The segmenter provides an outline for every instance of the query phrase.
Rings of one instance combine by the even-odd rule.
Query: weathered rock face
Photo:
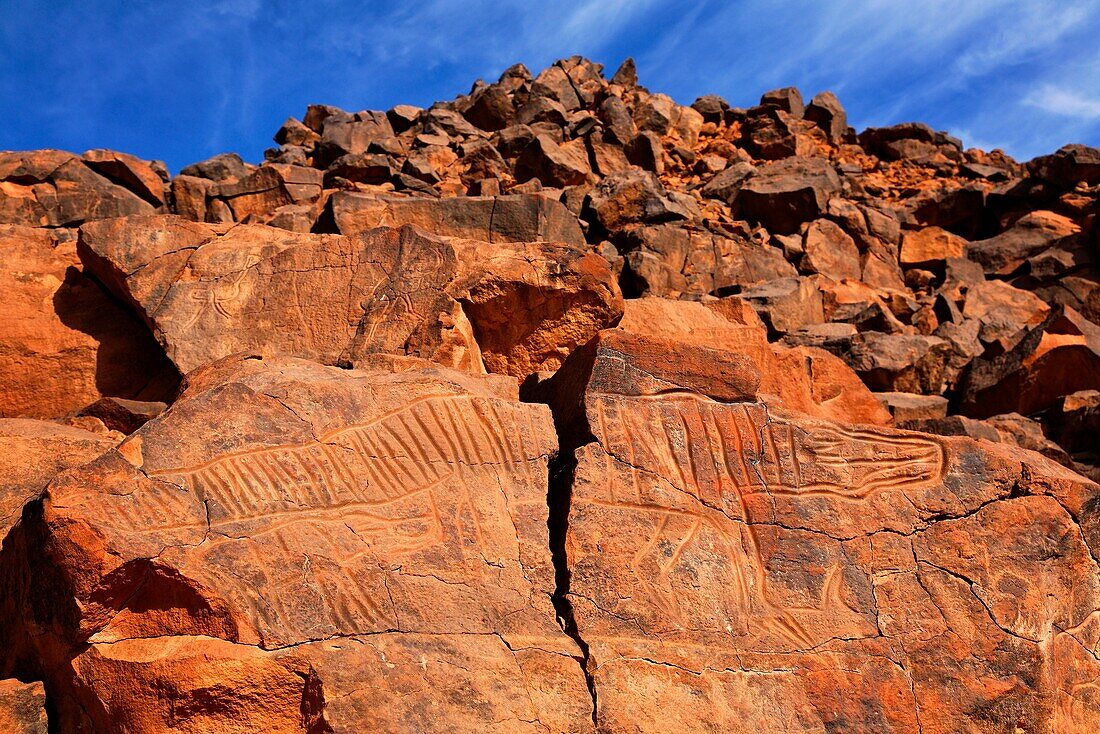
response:
[[[547,408],[517,403],[514,382],[397,360],[390,369],[347,371],[292,359],[244,358],[229,359],[190,376],[190,387],[175,405],[94,463],[57,478],[3,551],[27,564],[14,660],[37,662],[57,697],[60,729],[220,731],[245,726],[284,731],[416,731],[485,728],[492,731],[584,731],[591,727],[591,704],[575,643],[556,626],[550,599],[555,583],[547,536],[547,461],[557,444]]]
[[[0,225],[0,285],[6,296],[3,316],[0,320],[0,417],[48,417],[65,415],[103,396],[165,400],[172,398],[179,376],[143,324],[108,296],[100,286],[81,272],[74,242],[46,229]]]
[[[126,215],[151,214],[164,201],[163,182],[168,176],[162,165],[158,167],[130,156],[109,151],[90,151],[84,160],[70,153],[54,150],[22,152],[0,152],[0,223],[50,227],[77,226],[85,221]],[[155,179],[161,179],[159,192]]]
[[[586,650],[587,666],[597,698],[597,727],[611,732],[750,727],[760,731],[995,731],[1013,727],[1062,731],[1096,727],[1100,709],[1081,683],[1096,676],[1098,663],[1090,653],[1100,584],[1088,544],[1098,528],[1091,510],[1100,488],[1029,453],[893,430],[854,427],[786,414],[759,402],[706,392],[707,384],[675,372],[635,371],[636,356],[621,339],[578,350],[553,380],[567,449],[576,446],[572,484],[557,490],[569,517],[556,526],[556,544],[567,563],[567,609]]]
[[[494,197],[458,197],[443,199],[385,197],[348,192],[337,192],[329,200],[336,231],[346,235],[356,235],[378,227],[393,227],[412,224],[436,235],[479,240],[492,243],[511,242],[560,242],[583,247],[585,240],[575,217],[558,202],[543,196],[525,195]]]
[[[9,552],[12,541],[8,536],[13,527],[17,527],[25,505],[38,497],[49,482],[59,473],[91,461],[115,446],[118,441],[78,428],[45,421],[28,419],[0,419],[0,450],[5,458],[0,464],[0,559],[0,666],[0,679],[13,674],[22,666],[13,647],[17,628],[23,615],[21,601],[24,597],[27,567]],[[45,734],[47,730],[42,683],[25,684],[15,680],[0,680],[0,732]],[[21,674],[26,679],[40,679],[39,675],[29,675],[25,668]],[[32,662],[29,670],[34,670],[38,665]]]
[[[944,340],[936,337],[897,335],[870,332],[852,346],[845,358],[848,363],[873,389],[881,391],[901,391],[919,394],[935,394],[942,390],[949,347]]]
[[[5,536],[18,519],[25,503],[34,498],[59,472],[89,462],[114,446],[116,441],[82,429],[45,421],[28,419],[0,419],[0,450],[6,459],[0,465],[0,541]]]
[[[949,258],[965,257],[968,244],[966,240],[938,227],[930,227],[907,233],[903,239],[900,254],[900,261],[903,267],[934,267]]]
[[[725,236],[702,230],[694,230],[674,225],[662,224],[636,228],[623,235],[619,244],[624,261],[622,282],[629,295],[693,296],[722,294],[758,283],[796,275],[795,271],[778,248],[751,243],[741,238]]]
[[[166,403],[155,401],[139,401],[116,398],[103,398],[83,408],[79,412],[78,417],[90,417],[102,422],[107,429],[117,431],[123,434],[129,434],[141,427],[144,423],[162,413],[167,407]]]
[[[820,349],[802,347],[790,348],[769,344],[763,323],[748,304],[735,297],[705,304],[654,298],[628,300],[620,329],[637,336],[660,340],[660,345],[648,344],[649,352],[665,352],[668,363],[687,362],[692,355],[698,362],[694,372],[704,374],[722,360],[746,360],[758,375],[756,386],[743,392],[749,395],[762,395],[773,404],[801,413],[818,417],[880,425],[890,423],[890,417],[854,373],[837,357]],[[726,377],[715,375],[712,380],[720,382]]]
[[[775,233],[786,234],[797,231],[800,224],[812,220],[824,211],[829,196],[841,187],[834,168],[826,161],[816,158],[792,157],[764,166],[741,187],[738,200],[745,216],[752,220],[759,221]]]
[[[1021,268],[1028,260],[1078,234],[1080,229],[1070,218],[1048,211],[1037,211],[1024,216],[1010,228],[995,237],[972,243],[967,256],[981,264],[989,273],[999,275],[1011,275]]]
[[[621,297],[604,260],[566,245],[482,242],[431,237],[410,227],[372,230],[356,236],[298,234],[262,226],[211,226],[168,217],[122,219],[93,223],[82,229],[79,250],[86,267],[122,299],[135,305],[182,373],[241,350],[271,350],[328,364],[355,362],[372,353],[411,354],[469,370],[525,375],[540,369],[555,369],[571,349],[621,316]]]
[[[964,374],[960,389],[962,412],[977,417],[1013,412],[1027,415],[1050,407],[1063,394],[1086,390],[1100,389],[1100,328],[1084,319],[1070,309],[1050,313],[1042,323],[1028,330],[1010,351],[972,361]]]
[[[22,683],[13,679],[0,681],[0,729],[11,734],[47,734],[47,723],[44,689],[41,683]]]

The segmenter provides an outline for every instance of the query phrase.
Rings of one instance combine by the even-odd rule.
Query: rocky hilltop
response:
[[[709,95],[686,107],[641,86],[629,59],[608,79],[599,64],[571,57],[534,75],[521,65],[449,102],[353,113],[319,104],[282,124],[259,166],[227,152],[169,175],[163,164],[108,150],[0,152],[0,274],[7,294],[0,343],[0,729],[6,732],[665,732],[674,731],[1018,733],[1100,732],[1100,150],[1075,144],[1023,164],[914,122],[854,132],[834,94],[775,89],[746,110]]]

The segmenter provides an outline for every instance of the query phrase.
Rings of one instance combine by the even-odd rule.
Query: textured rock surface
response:
[[[155,212],[155,206],[141,197],[151,195],[150,179],[158,177],[153,166],[130,156],[121,155],[113,161],[97,154],[111,151],[91,151],[89,160],[84,160],[70,153],[54,150],[23,152],[0,151],[0,222],[37,227],[76,226],[86,221],[104,218]],[[113,170],[119,173],[133,172],[133,176],[124,176],[123,185],[116,184],[108,177]]]
[[[0,729],[11,734],[47,734],[47,723],[44,689],[41,683],[22,683],[14,679],[0,680]]]
[[[0,419],[0,451],[6,459],[0,464],[0,540],[4,537],[17,520],[25,503],[36,496],[56,474],[94,459],[115,445],[117,441],[76,427],[65,426],[50,422],[30,419]]]
[[[330,200],[333,219],[338,232],[352,236],[380,226],[392,227],[413,224],[433,234],[492,242],[562,242],[583,247],[585,240],[575,217],[557,201],[543,196],[468,197],[440,199],[384,197],[338,191]]]
[[[699,729],[747,725],[762,731],[937,731],[1025,729],[1067,731],[1095,728],[1100,712],[1088,685],[1099,669],[1091,650],[1100,583],[1088,544],[1097,530],[1092,513],[1100,488],[1032,454],[888,429],[859,428],[787,415],[761,403],[707,393],[705,381],[622,369],[636,358],[619,341],[576,352],[553,380],[568,447],[577,445],[571,486],[557,490],[569,516],[557,526],[557,547],[566,561],[566,608],[587,651],[587,668],[597,695],[597,725],[607,731],[653,731],[684,724]]]
[[[4,316],[0,320],[0,416],[52,417],[71,412],[103,396],[163,400],[172,398],[179,377],[143,324],[108,296],[100,286],[80,271],[74,242],[45,229],[0,225],[0,286],[5,294]]]
[[[540,369],[555,369],[571,349],[605,326],[613,325],[621,313],[621,297],[604,260],[566,245],[530,243],[492,243],[433,237],[411,227],[371,230],[356,236],[298,234],[263,226],[211,226],[168,217],[116,219],[82,227],[79,248],[84,265],[123,300],[133,303],[157,336],[171,360],[184,372],[239,351],[267,349],[328,364],[351,363],[377,352],[421,356],[466,369],[524,375]]]
[[[705,373],[717,359],[737,358],[748,361],[759,375],[757,386],[744,392],[749,395],[763,394],[774,404],[812,416],[880,425],[890,423],[890,417],[851,369],[835,356],[823,350],[803,347],[791,348],[768,344],[764,326],[751,308],[742,299],[732,298],[704,304],[653,298],[627,300],[621,329],[634,334],[663,340],[660,347],[674,363],[690,360],[690,349],[699,348],[706,350],[693,355],[700,361],[695,370]]]
[[[550,596],[555,582],[547,539],[546,464],[557,443],[546,408],[516,402],[514,382],[398,361],[392,370],[348,371],[287,358],[234,358],[191,375],[189,389],[173,407],[94,463],[56,479],[5,548],[28,565],[16,660],[36,660],[59,696],[59,727],[160,729],[182,715],[191,730],[217,730],[239,720],[279,731],[421,731],[426,729],[581,730],[590,725],[590,703],[575,644],[556,626]],[[212,689],[228,692],[216,707],[203,701]]]

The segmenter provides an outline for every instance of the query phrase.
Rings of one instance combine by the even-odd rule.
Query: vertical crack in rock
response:
[[[490,210],[486,236],[486,241],[490,243],[494,243],[493,235],[494,231],[494,222],[498,201],[498,197],[494,196]]]
[[[323,682],[312,667],[306,672],[296,672],[303,680],[303,691],[301,705],[301,723],[303,731],[307,734],[332,734],[335,729],[325,720],[325,699]]]
[[[592,722],[595,729],[599,728],[597,723],[598,705],[597,691],[591,668],[592,662],[589,647],[581,635],[569,597],[571,572],[569,568],[566,548],[572,492],[577,464],[574,452],[565,447],[550,462],[547,500],[549,512],[548,517],[549,545],[555,572],[555,588],[552,600],[561,628],[577,645],[581,652],[580,664],[592,702]],[[559,431],[559,441],[565,442]]]

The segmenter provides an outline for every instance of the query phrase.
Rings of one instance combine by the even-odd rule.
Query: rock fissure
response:
[[[555,584],[552,601],[561,628],[576,644],[580,652],[578,661],[591,701],[591,721],[594,728],[599,729],[598,712],[598,694],[594,673],[596,664],[578,626],[570,597],[570,585],[571,571],[569,565],[567,543],[569,528],[569,516],[572,498],[573,483],[577,466],[573,453],[560,449],[558,454],[551,459],[547,494],[549,547],[555,575]],[[568,444],[559,436],[559,446]]]

